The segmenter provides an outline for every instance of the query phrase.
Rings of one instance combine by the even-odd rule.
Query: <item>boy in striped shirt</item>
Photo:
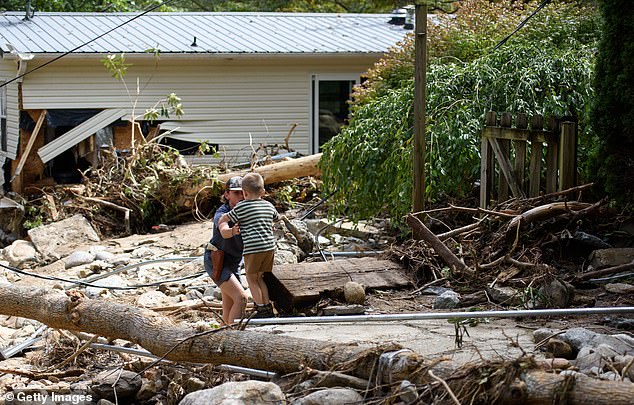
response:
[[[272,305],[270,301],[268,289],[263,278],[264,272],[272,272],[275,248],[275,238],[273,234],[273,222],[281,219],[274,206],[261,198],[265,194],[263,177],[257,173],[247,173],[242,180],[242,188],[245,200],[240,201],[233,209],[221,217],[219,223],[232,221],[239,224],[240,233],[242,237],[244,248],[243,254],[247,280],[257,311],[255,318],[266,318],[274,316]]]

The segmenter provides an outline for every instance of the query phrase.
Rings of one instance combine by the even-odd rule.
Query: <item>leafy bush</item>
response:
[[[596,171],[598,180],[602,189],[614,198],[617,202],[625,205],[634,203],[634,195],[631,191],[634,185],[634,136],[631,131],[634,126],[634,69],[632,65],[634,54],[634,44],[625,38],[631,38],[634,34],[632,22],[634,15],[634,4],[627,2],[605,0],[601,2],[601,11],[604,18],[604,28],[598,55],[595,82],[597,95],[592,113],[594,126],[599,140],[595,157],[592,163],[592,169]]]
[[[494,19],[491,26],[498,27],[495,13],[481,13],[471,25],[448,23],[447,35],[434,31],[434,36],[445,41],[428,64],[427,79],[427,154],[426,165],[428,198],[434,200],[446,195],[460,197],[470,193],[479,177],[479,137],[487,110],[555,116],[577,114],[580,120],[582,156],[591,147],[587,111],[592,94],[593,40],[597,35],[596,17],[590,10],[565,4],[543,10],[534,19],[536,26],[515,36],[495,52],[491,52],[492,33],[486,23],[486,18]],[[366,83],[356,90],[349,125],[323,147],[322,165],[325,193],[338,190],[338,212],[359,220],[386,212],[398,222],[410,210],[412,189],[413,79],[413,40],[409,36],[369,71]],[[457,35],[458,28],[466,31],[465,36],[476,40],[471,52],[451,38]],[[504,16],[505,26],[520,20],[522,9],[505,3],[509,8]],[[483,9],[490,3],[483,0],[467,0],[470,9]],[[459,47],[464,61],[455,56]],[[500,28],[496,40],[504,36]]]

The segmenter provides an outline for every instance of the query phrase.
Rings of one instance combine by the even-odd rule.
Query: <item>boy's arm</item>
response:
[[[229,227],[229,218],[227,214],[223,214],[220,218],[218,224],[218,228],[222,237],[226,239],[232,238],[234,236],[240,233],[239,227],[237,224],[233,227]]]

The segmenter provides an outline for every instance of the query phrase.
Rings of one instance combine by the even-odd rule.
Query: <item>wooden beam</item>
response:
[[[21,172],[27,160],[29,154],[40,130],[46,115],[46,110],[42,110],[38,118],[37,122],[33,131],[29,139],[26,147],[21,156],[17,167],[10,181],[12,183],[15,179]]]
[[[488,140],[491,144],[494,153],[496,157],[500,167],[500,169],[512,191],[513,195],[518,198],[524,198],[525,196],[523,191],[521,190],[515,177],[507,154],[504,153],[497,139],[493,138],[488,138]]]

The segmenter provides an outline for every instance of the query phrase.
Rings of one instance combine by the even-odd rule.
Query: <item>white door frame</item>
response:
[[[311,81],[310,86],[311,92],[310,127],[310,153],[318,153],[319,149],[319,81],[354,81],[357,86],[360,82],[360,73],[328,73],[326,74],[310,74]]]

